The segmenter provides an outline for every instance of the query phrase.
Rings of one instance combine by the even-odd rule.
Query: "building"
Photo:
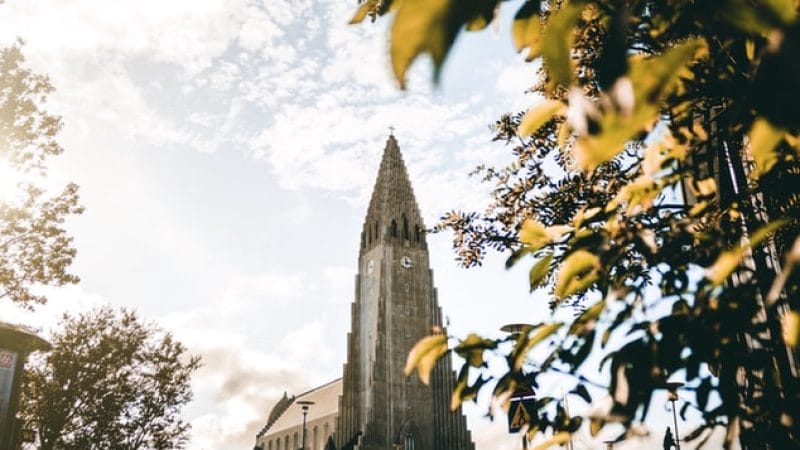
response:
[[[256,447],[262,450],[286,450],[302,448],[302,413],[297,402],[303,399],[316,402],[308,414],[307,445],[308,450],[336,449],[371,450],[475,450],[461,410],[450,411],[449,406],[455,378],[449,358],[441,359],[433,372],[430,386],[423,385],[416,377],[405,377],[403,370],[408,353],[414,344],[437,327],[442,329],[442,316],[434,286],[422,219],[396,138],[389,135],[362,230],[355,287],[355,299],[351,307],[351,331],[347,337],[347,359],[341,379],[294,397],[285,396],[273,407],[265,427],[257,436]],[[338,401],[333,409],[330,402],[335,395]]]

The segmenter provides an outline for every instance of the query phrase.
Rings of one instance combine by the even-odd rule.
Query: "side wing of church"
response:
[[[312,442],[327,442],[323,446],[307,445],[308,450],[461,450],[475,450],[461,410],[450,411],[449,405],[455,377],[449,357],[440,360],[433,372],[430,386],[423,385],[416,377],[405,377],[403,370],[408,353],[415,343],[436,327],[442,328],[442,315],[433,281],[423,223],[397,140],[389,135],[362,230],[355,290],[355,300],[351,306],[351,331],[347,337],[347,358],[341,383],[333,434]],[[285,450],[301,448],[285,437],[295,432],[291,426],[277,430],[274,425],[289,408],[280,405],[293,402],[285,397],[274,407],[267,425],[257,438],[257,447],[263,450]],[[295,426],[302,432],[302,414],[293,414]],[[309,420],[315,420],[312,407],[309,411]]]

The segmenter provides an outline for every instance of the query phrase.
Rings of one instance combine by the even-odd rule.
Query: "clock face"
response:
[[[367,264],[367,273],[370,274],[374,271],[374,262],[373,260],[369,260]]]
[[[412,267],[413,263],[412,259],[408,256],[403,256],[400,261],[401,266],[404,268],[408,269]]]

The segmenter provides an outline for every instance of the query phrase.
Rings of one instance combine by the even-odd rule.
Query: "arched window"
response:
[[[390,228],[390,235],[392,238],[396,238],[397,236],[397,224],[395,220],[392,220]]]
[[[311,450],[319,450],[322,448],[319,444],[319,430],[318,426],[314,426],[312,436]]]
[[[415,240],[418,244],[421,240],[421,230],[419,226],[420,225],[415,225]]]
[[[374,224],[374,235],[375,233],[374,239],[376,240],[380,239],[380,231],[378,222],[376,221]]]
[[[294,443],[293,450],[295,449],[299,449],[300,448],[300,444],[298,434],[299,433],[295,432],[293,438]]]
[[[290,446],[290,437],[287,435],[284,440],[284,450],[289,450]]]
[[[403,230],[403,239],[405,240],[409,240],[409,227],[407,218],[405,214],[402,214]]]
[[[404,440],[404,450],[415,450],[415,441],[414,436],[413,434],[409,432],[410,433],[406,433]]]

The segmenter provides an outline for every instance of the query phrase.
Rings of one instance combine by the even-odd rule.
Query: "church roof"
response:
[[[404,211],[410,215],[408,219],[422,226],[422,219],[404,161],[396,138],[392,133],[387,140],[367,213],[367,222],[378,221],[386,223]]]
[[[282,409],[274,420],[271,420],[272,424],[267,426],[259,435],[263,435],[267,433],[271,433],[302,426],[303,416],[301,406],[296,403],[300,401],[311,401],[315,403],[309,407],[307,418],[307,422],[334,414],[338,414],[338,401],[342,391],[342,378],[337,379],[312,389],[289,399],[289,404],[282,408],[277,407],[284,402],[285,397],[280,400],[272,410],[276,412]]]

